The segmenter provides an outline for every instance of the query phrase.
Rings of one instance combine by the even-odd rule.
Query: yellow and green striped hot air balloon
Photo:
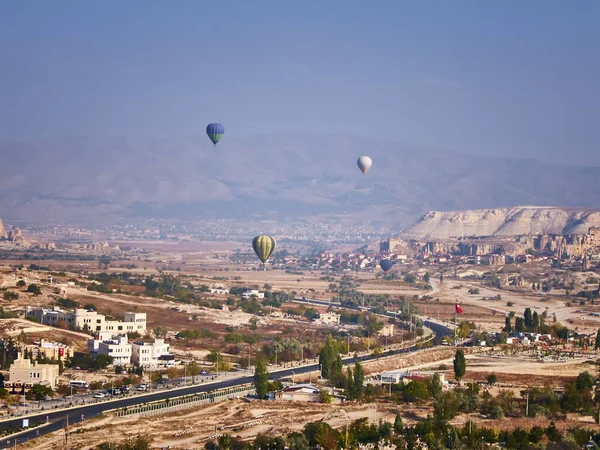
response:
[[[252,245],[254,250],[256,254],[263,263],[268,259],[275,250],[276,246],[276,242],[274,238],[266,235],[261,235],[253,238]]]

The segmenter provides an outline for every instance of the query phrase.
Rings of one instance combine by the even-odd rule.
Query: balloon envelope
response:
[[[390,270],[394,264],[393,261],[389,260],[390,259],[380,260],[380,266],[384,272],[386,272]]]
[[[372,164],[372,161],[370,157],[366,156],[360,156],[357,161],[357,164],[359,168],[362,172],[364,174],[369,170]]]
[[[263,263],[268,259],[275,250],[276,246],[276,242],[274,238],[266,235],[261,235],[254,238],[252,242],[253,248],[256,254]]]
[[[208,136],[215,146],[216,146],[217,142],[221,139],[224,133],[224,127],[222,124],[218,123],[211,123],[206,127],[206,132]]]

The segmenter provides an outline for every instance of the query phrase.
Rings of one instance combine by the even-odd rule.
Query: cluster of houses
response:
[[[41,324],[52,326],[65,326],[72,329],[91,331],[95,335],[88,340],[88,349],[93,356],[104,355],[112,357],[113,365],[127,366],[132,365],[148,368],[163,366],[171,366],[175,364],[174,356],[170,352],[170,345],[162,339],[156,339],[152,342],[139,341],[129,342],[128,333],[146,334],[146,313],[138,313],[126,312],[122,321],[107,320],[105,316],[95,311],[80,309],[66,311],[59,308],[50,308],[26,307],[26,317],[33,318]],[[31,345],[26,345],[21,349],[17,358],[9,368],[9,380],[5,382],[6,388],[26,390],[35,384],[41,384],[54,388],[58,385],[59,371],[58,364],[40,363],[40,359],[63,360],[75,356],[73,347],[60,343],[42,340]]]

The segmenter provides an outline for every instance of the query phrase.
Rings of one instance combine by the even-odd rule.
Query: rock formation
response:
[[[560,258],[582,257],[587,254],[600,254],[600,212],[584,211],[571,211],[559,208],[521,207],[508,209],[446,212],[431,212],[425,215],[416,223],[399,234],[416,251],[427,253],[445,253],[466,256],[497,255],[521,256],[530,249],[544,255]],[[490,263],[496,265],[502,265],[502,258],[491,258]]]
[[[26,241],[24,237],[20,228],[15,226],[8,234],[8,240],[12,242],[13,244],[22,245],[26,244]]]
[[[0,220],[0,241],[4,239],[8,239],[8,235],[3,225],[3,223],[1,219]]]
[[[591,227],[600,227],[600,211],[575,211],[561,208],[547,207],[524,206],[522,207],[444,212],[433,211],[426,214],[417,222],[400,233],[400,238],[415,240],[452,240],[460,238],[505,237],[522,236],[559,235],[586,235]]]

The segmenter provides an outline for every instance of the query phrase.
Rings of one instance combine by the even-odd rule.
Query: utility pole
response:
[[[347,342],[348,356],[350,356],[350,336],[348,332],[347,338]]]
[[[526,417],[528,417],[529,403],[529,391],[527,391],[526,398]]]
[[[248,351],[248,371],[252,370],[251,369],[251,358],[250,353],[251,347],[249,344]]]
[[[64,447],[66,450],[68,447],[68,443],[69,425],[69,416],[67,416],[66,421],[65,428]]]

